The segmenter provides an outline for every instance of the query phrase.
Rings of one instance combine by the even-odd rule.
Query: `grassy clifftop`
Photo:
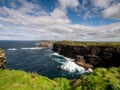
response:
[[[69,84],[69,80],[63,79],[62,78],[60,79],[51,80],[46,77],[44,77],[40,75],[33,73],[27,73],[23,71],[9,70],[1,70],[0,73],[0,90],[63,90],[63,88],[67,89],[66,88],[68,87],[69,89],[69,85],[67,85],[67,83]],[[66,86],[67,86],[67,87],[63,87]],[[61,82],[58,82],[59,81]],[[62,83],[63,82],[65,83]]]
[[[100,69],[96,69],[93,73],[91,73],[88,75],[83,75],[82,78],[74,80],[68,80],[64,78],[56,78],[52,80],[47,78],[47,77],[42,76],[34,73],[27,73],[23,71],[9,70],[0,70],[0,90],[120,90],[120,68],[111,68],[107,69],[103,68],[98,68]]]
[[[61,41],[55,42],[57,44],[61,44],[75,46],[111,46],[120,47],[120,42],[84,42],[74,41],[70,41],[65,40]]]

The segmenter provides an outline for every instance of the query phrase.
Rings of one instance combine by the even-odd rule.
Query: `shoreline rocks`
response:
[[[5,53],[1,48],[0,51],[0,69],[5,69],[6,68],[5,63],[6,65],[6,57]]]
[[[54,45],[50,42],[40,42],[39,45],[39,47],[46,48],[52,48],[52,45]]]
[[[104,46],[77,46],[62,44],[58,43],[54,43],[53,45],[53,49],[52,50],[58,53],[67,57],[75,59],[75,63],[86,68],[90,68],[103,67],[107,68],[108,67],[114,67],[112,66],[116,67],[120,66],[120,47],[106,46],[108,45]]]

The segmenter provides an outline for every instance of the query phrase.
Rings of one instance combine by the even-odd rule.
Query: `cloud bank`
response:
[[[3,25],[0,25],[0,29],[3,29]]]
[[[58,1],[54,9],[50,12],[48,12],[42,8],[42,6],[36,3],[25,1],[27,0],[14,0],[16,1],[10,3],[10,8],[9,8],[6,6],[0,7],[0,27],[2,29],[0,32],[0,39],[3,40],[68,40],[87,41],[119,41],[120,39],[120,22],[108,24],[109,25],[92,26],[88,25],[74,24],[72,22],[69,18],[67,14],[68,14],[68,9],[70,9],[81,14],[81,12],[79,11],[85,10],[86,12],[83,18],[89,18],[93,16],[89,14],[92,12],[98,12],[100,9],[101,17],[106,18],[110,18],[119,20],[120,18],[120,9],[119,11],[120,6],[120,2],[114,2],[113,4],[113,0],[93,0],[89,1],[93,6],[93,7],[90,11],[89,8],[84,7],[86,6],[88,2],[86,2],[80,3],[79,0],[58,0]],[[20,6],[16,6],[18,5],[15,3],[20,3]],[[3,25],[4,23],[4,29],[1,25]]]

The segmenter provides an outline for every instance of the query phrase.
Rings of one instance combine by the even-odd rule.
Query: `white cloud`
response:
[[[79,6],[79,0],[58,0],[59,4],[60,2],[60,7],[62,10],[66,10],[68,8],[73,8],[73,9]]]
[[[92,2],[94,6],[94,8],[90,11],[94,10],[94,13],[99,13],[96,15],[99,15],[105,18],[109,18],[113,19],[120,20],[120,1],[118,0],[92,0]]]
[[[120,19],[120,3],[113,5],[109,7],[102,12],[104,17],[116,19]]]
[[[0,25],[0,29],[3,29],[3,25]]]
[[[41,6],[24,0],[19,0],[20,3],[22,3],[22,6],[17,9],[13,8],[11,8],[11,9],[4,6],[5,7],[0,8],[0,15],[3,15],[1,16],[0,17],[0,21],[3,23],[5,23],[4,28],[1,32],[0,30],[0,39],[5,39],[10,40],[8,39],[18,40],[16,39],[23,40],[25,39],[30,40],[49,39],[57,39],[61,40],[65,39],[74,40],[111,40],[115,41],[114,38],[118,38],[115,40],[119,40],[120,36],[119,34],[120,32],[120,23],[115,23],[108,25],[104,25],[96,27],[94,26],[89,26],[77,24],[72,24],[68,17],[67,16],[67,8],[71,8],[74,9],[78,7],[79,5],[79,4],[78,0],[71,0],[69,3],[69,0],[59,0],[59,6],[56,6],[54,10],[53,11],[49,13],[42,9]],[[83,17],[89,17],[89,12]],[[112,39],[110,38],[113,37]],[[13,5],[12,3],[11,5]],[[3,16],[5,17],[2,17]]]
[[[102,8],[106,8],[111,4],[112,0],[92,0],[94,5],[97,7]]]

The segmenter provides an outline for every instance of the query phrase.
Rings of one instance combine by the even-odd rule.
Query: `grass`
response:
[[[59,79],[52,80],[47,78],[47,77],[42,76],[35,73],[27,73],[23,71],[11,70],[1,70],[0,73],[0,90],[65,90],[63,89],[69,90],[66,88],[70,88],[69,87],[65,87],[66,84],[68,85],[70,81],[63,78]],[[64,81],[65,83],[63,83]]]
[[[92,73],[85,75],[84,74],[81,78],[74,80],[70,80],[63,78],[56,78],[52,80],[44,76],[39,75],[35,73],[28,73],[23,71],[15,70],[0,70],[0,90],[120,90],[120,68],[116,68],[112,67],[114,68],[107,68],[109,69],[102,68],[98,68]]]
[[[89,74],[90,75],[86,75],[82,76],[81,80],[80,84],[79,82],[76,86],[74,86],[76,90],[80,90],[78,89],[85,90],[120,90],[120,68],[116,68],[112,67],[113,68],[104,69],[106,68],[101,68],[95,69],[95,70],[94,72]],[[74,84],[78,82],[74,81]]]
[[[107,46],[120,47],[120,42],[84,42],[74,41],[70,41],[65,40],[61,41],[55,42],[57,44],[61,44],[75,46]]]

